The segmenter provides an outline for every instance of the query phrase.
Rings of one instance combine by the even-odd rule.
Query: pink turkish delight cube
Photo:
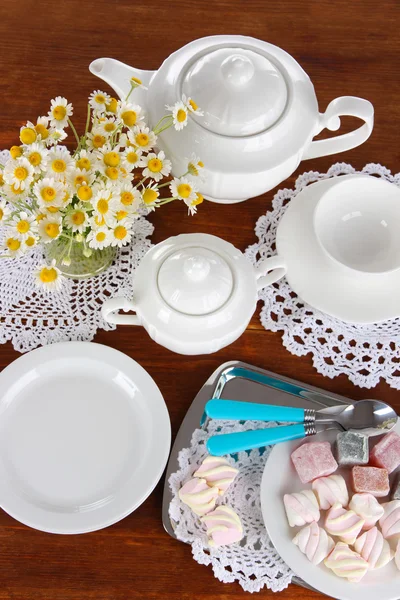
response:
[[[369,493],[376,497],[384,497],[390,492],[389,475],[386,469],[368,466],[354,466],[352,470],[353,489],[357,493]]]
[[[295,450],[291,455],[292,461],[302,483],[308,483],[320,477],[327,476],[337,470],[338,465],[332,453],[331,444],[328,442],[312,442],[304,444]]]
[[[370,456],[370,461],[372,465],[386,469],[390,475],[400,464],[400,436],[394,432],[390,432],[379,441],[372,450]]]

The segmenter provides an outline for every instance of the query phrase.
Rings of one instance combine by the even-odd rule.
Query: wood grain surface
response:
[[[343,155],[302,162],[296,174],[313,169],[323,171],[336,161],[346,161],[361,169],[367,162],[380,162],[396,173],[400,168],[400,94],[399,51],[400,3],[395,0],[322,0],[308,1],[228,0],[198,1],[68,0],[61,2],[22,0],[0,0],[1,90],[0,148],[16,144],[19,127],[25,121],[47,112],[50,99],[61,94],[75,105],[74,122],[81,132],[84,126],[87,94],[104,85],[87,71],[91,60],[108,55],[144,69],[156,69],[171,52],[198,37],[216,34],[241,34],[254,36],[282,47],[299,61],[315,85],[321,111],[339,95],[358,95],[372,101],[376,110],[375,129],[368,143]],[[134,513],[109,529],[81,536],[54,536],[31,530],[0,511],[0,600],[116,600],[139,599],[223,600],[246,597],[238,584],[222,584],[214,578],[211,569],[193,562],[190,548],[168,537],[161,524],[162,481],[148,500]],[[180,357],[153,343],[142,328],[119,328],[114,332],[100,332],[94,341],[122,350],[141,364],[152,375],[165,396],[175,434],[193,398],[208,377],[223,361],[238,359],[354,398],[379,397],[400,409],[400,395],[383,382],[373,390],[357,389],[343,376],[330,380],[316,373],[310,356],[294,357],[282,346],[280,333],[265,332],[256,313],[244,335],[235,343],[212,356]],[[155,225],[154,243],[179,232],[205,232],[219,235],[242,249],[255,242],[254,227],[257,218],[271,206],[274,191],[243,204],[228,206],[205,203],[196,218],[182,218],[182,208],[172,205],[151,217]],[[279,596],[286,599],[316,598],[320,595],[292,585]],[[10,344],[0,346],[0,369],[19,356]],[[283,185],[292,186],[296,173]],[[261,598],[273,594],[261,591]]]

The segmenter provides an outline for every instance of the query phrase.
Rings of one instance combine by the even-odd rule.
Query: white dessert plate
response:
[[[287,270],[286,277],[290,285],[297,295],[311,306],[325,313],[350,323],[371,324],[400,316],[400,269],[385,273],[360,273],[344,267],[334,260],[321,248],[314,230],[314,215],[315,209],[323,194],[330,193],[331,197],[336,185],[338,196],[343,192],[344,182],[349,181],[353,184],[357,178],[360,188],[371,191],[371,179],[378,184],[376,179],[370,176],[353,174],[327,179],[310,185],[301,191],[290,203],[277,229],[276,244],[278,255],[284,260]],[[382,181],[383,190],[394,184]]]
[[[74,534],[98,530],[119,521],[137,508],[149,495],[161,477],[169,454],[171,435],[169,415],[161,393],[154,381],[140,365],[121,352],[99,344],[71,342],[51,345],[33,351],[19,358],[0,373],[0,505],[9,514],[21,522],[34,528],[51,533]]]
[[[283,503],[283,497],[285,493],[299,492],[303,489],[311,489],[311,484],[302,484],[291,462],[291,453],[304,442],[309,443],[315,441],[328,441],[332,443],[336,440],[337,431],[329,430],[303,440],[298,440],[291,442],[278,444],[274,447],[267,461],[261,484],[261,505],[264,522],[271,541],[279,554],[289,567],[302,579],[309,585],[327,596],[341,600],[398,600],[400,587],[400,573],[393,560],[383,568],[368,572],[360,583],[351,583],[334,575],[323,563],[317,566],[313,565],[291,540],[301,528],[297,527],[289,527]],[[349,484],[351,469],[347,468],[341,468],[336,472],[343,475]],[[371,446],[381,438],[370,438]],[[324,517],[321,515],[320,526],[324,525]],[[394,430],[400,433],[399,422]],[[389,498],[381,498],[381,502],[386,502]],[[350,485],[348,492],[352,493]]]

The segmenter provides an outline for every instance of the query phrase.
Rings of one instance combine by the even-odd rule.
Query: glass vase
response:
[[[56,264],[64,276],[75,279],[82,279],[92,277],[99,274],[107,269],[112,263],[117,253],[116,247],[109,247],[102,249],[89,249],[87,245],[82,242],[78,242],[65,237],[61,237],[45,245],[44,248],[46,259],[50,262],[55,258]],[[90,256],[85,256],[85,254],[90,253]]]

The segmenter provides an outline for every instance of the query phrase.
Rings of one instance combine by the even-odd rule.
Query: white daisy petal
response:
[[[69,104],[65,98],[59,96],[51,100],[50,110],[48,114],[50,119],[50,124],[53,128],[58,129],[63,129],[67,126],[68,122],[68,118],[73,115],[73,109],[72,104]]]
[[[62,275],[60,270],[56,266],[56,262],[57,261],[53,260],[50,265],[44,264],[40,265],[35,272],[35,282],[38,287],[45,291],[57,291],[61,289],[64,279]]]
[[[162,150],[158,154],[150,153],[142,158],[139,163],[140,166],[145,167],[142,173],[143,177],[150,178],[157,182],[170,174],[172,166],[171,161],[165,158],[165,154]]]

